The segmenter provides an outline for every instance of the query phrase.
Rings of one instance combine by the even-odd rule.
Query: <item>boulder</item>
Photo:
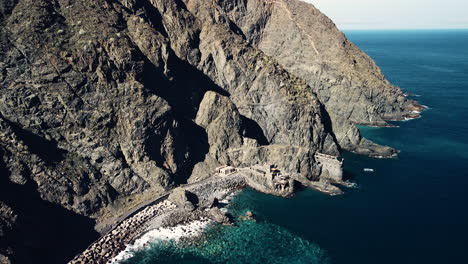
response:
[[[202,207],[209,208],[213,208],[218,207],[219,203],[219,202],[218,198],[214,197],[210,197],[210,198],[204,201],[202,205]]]
[[[9,258],[8,257],[1,254],[0,255],[0,263],[3,264],[11,264],[11,262]]]
[[[232,223],[230,219],[227,214],[222,211],[218,208],[213,208],[208,211],[208,217],[218,223],[225,225],[232,225]]]
[[[196,209],[196,195],[193,194],[181,188],[177,188],[172,191],[168,198],[168,200],[174,203],[177,207],[182,208],[186,210],[192,211]]]
[[[245,214],[240,216],[239,219],[243,221],[251,220],[255,221],[254,216],[254,215],[251,211],[247,211]]]

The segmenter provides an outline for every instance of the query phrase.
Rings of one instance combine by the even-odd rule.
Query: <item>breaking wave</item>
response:
[[[329,258],[324,250],[316,244],[304,239],[282,227],[261,219],[241,221],[238,217],[245,214],[250,209],[241,201],[233,201],[232,207],[228,210],[233,214],[236,226],[227,226],[215,225],[208,228],[202,236],[195,240],[183,241],[166,240],[153,243],[145,250],[135,252],[133,257],[122,262],[127,264],[136,263],[140,264],[159,263],[167,263],[228,264],[282,264],[286,263],[291,264],[326,264],[330,263]]]

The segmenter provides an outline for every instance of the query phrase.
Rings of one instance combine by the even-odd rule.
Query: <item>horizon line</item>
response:
[[[342,31],[357,30],[392,30],[396,31],[397,30],[401,31],[420,30],[462,30],[468,30],[468,27],[464,28],[339,28],[338,26],[338,29]]]

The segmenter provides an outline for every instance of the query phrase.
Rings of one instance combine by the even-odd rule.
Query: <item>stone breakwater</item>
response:
[[[102,264],[110,262],[129,245],[144,234],[155,229],[169,227],[173,227],[179,224],[202,219],[211,219],[220,223],[228,218],[219,215],[220,211],[213,207],[217,200],[224,198],[233,192],[242,188],[246,185],[243,175],[237,174],[227,177],[222,177],[214,176],[200,182],[177,188],[170,193],[163,196],[154,204],[145,207],[121,222],[114,228],[91,245],[79,255],[69,262],[69,264],[93,263]],[[193,205],[191,209],[183,205],[188,202]],[[184,195],[171,195],[182,191]]]
[[[144,231],[149,219],[164,215],[177,207],[169,201],[165,200],[155,205],[148,206],[133,216],[123,221],[114,229],[103,236],[89,247],[80,255],[68,263],[74,264],[75,263],[105,263],[110,259],[118,255],[121,250],[125,249],[126,245],[130,243],[140,235]]]

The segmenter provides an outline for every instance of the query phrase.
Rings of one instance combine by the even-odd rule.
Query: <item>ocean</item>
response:
[[[243,263],[331,263],[335,264],[436,263],[468,263],[468,30],[411,30],[405,31],[345,31],[346,36],[374,59],[391,82],[416,95],[415,99],[430,108],[422,114],[422,118],[405,122],[394,122],[399,128],[379,128],[359,127],[366,137],[379,143],[401,149],[398,159],[376,159],[345,153],[345,174],[359,187],[346,189],[344,195],[331,197],[312,190],[305,190],[289,199],[270,196],[247,189],[235,197],[231,205],[232,214],[239,215],[251,210],[257,217],[257,222],[240,222],[238,227],[217,227],[209,230],[206,238],[196,246],[182,247],[173,243],[156,243],[150,249],[139,252],[124,263],[197,263]],[[363,168],[372,168],[375,172],[364,172]]]

